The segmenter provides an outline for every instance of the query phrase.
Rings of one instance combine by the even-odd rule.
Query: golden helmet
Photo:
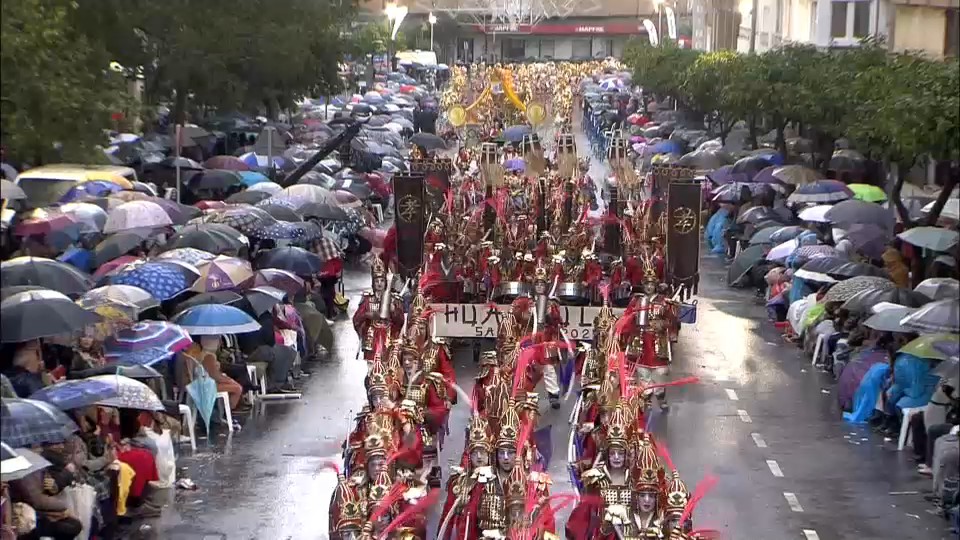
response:
[[[520,428],[520,420],[516,408],[515,402],[509,398],[506,409],[501,412],[500,425],[497,441],[497,448],[511,448],[516,447]]]
[[[493,437],[489,423],[484,416],[475,413],[471,418],[468,428],[468,450],[472,450],[481,449],[489,452],[493,450],[493,446],[492,442]]]
[[[364,449],[367,458],[376,457],[385,457],[389,450],[389,444],[387,438],[381,433],[374,431],[367,435],[364,441]]]
[[[627,412],[623,404],[616,405],[606,422],[606,441],[608,446],[617,446],[626,449],[628,442],[628,429],[629,425]]]
[[[336,518],[335,528],[339,531],[350,529],[360,529],[365,520],[367,512],[366,503],[348,480],[341,475],[333,497],[338,506],[339,512]]]
[[[371,266],[371,272],[373,279],[381,278],[385,279],[387,275],[387,270],[385,265],[383,261],[380,257],[374,257]]]
[[[690,495],[677,470],[672,470],[670,477],[670,481],[667,486],[666,495],[666,505],[665,510],[666,514],[679,517],[683,514],[689,500]]]
[[[381,470],[376,476],[368,492],[368,498],[370,503],[374,506],[385,499],[393,486],[393,481],[390,474],[387,470]]]
[[[645,437],[639,437],[633,444],[634,457],[631,475],[633,479],[633,488],[638,491],[661,491],[664,469],[651,441]]]
[[[386,366],[382,360],[375,358],[371,364],[368,376],[368,389],[370,392],[377,391],[386,392],[388,388],[388,375]]]
[[[525,501],[527,494],[527,474],[524,467],[515,465],[512,470],[506,482],[504,489],[505,494],[508,504],[515,503],[521,503]]]

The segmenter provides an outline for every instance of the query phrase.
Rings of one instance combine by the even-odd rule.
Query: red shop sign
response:
[[[533,26],[529,25],[505,24],[474,25],[473,30],[486,34],[503,33],[546,35],[571,35],[575,34],[598,35],[641,35],[647,33],[642,25],[634,23],[607,23],[605,24],[541,24]]]

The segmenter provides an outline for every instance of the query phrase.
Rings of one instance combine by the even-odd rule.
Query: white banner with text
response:
[[[510,309],[510,305],[504,304],[493,306],[485,304],[431,304],[430,307],[436,311],[433,317],[433,334],[438,337],[461,338],[496,338],[501,321]],[[593,322],[602,307],[596,306],[560,306],[560,313],[567,337],[572,340],[593,340]],[[623,312],[623,308],[613,308],[614,315],[619,317]]]

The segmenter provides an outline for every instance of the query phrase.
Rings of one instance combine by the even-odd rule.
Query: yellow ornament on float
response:
[[[448,116],[448,120],[452,126],[456,127],[460,127],[464,125],[466,121],[467,113],[464,107],[458,105],[451,107],[447,114]]]
[[[535,127],[543,123],[546,117],[546,110],[543,104],[535,101],[530,103],[526,107],[526,116],[529,123]]]

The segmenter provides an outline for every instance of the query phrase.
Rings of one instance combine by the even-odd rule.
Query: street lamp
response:
[[[430,25],[430,50],[433,51],[434,49],[434,27],[438,20],[436,16],[431,12],[430,12],[428,16],[428,22]]]
[[[396,70],[395,59],[395,41],[401,24],[408,12],[407,6],[400,6],[394,2],[390,2],[385,5],[384,11],[388,19],[391,29],[391,44],[389,53],[391,70]]]

